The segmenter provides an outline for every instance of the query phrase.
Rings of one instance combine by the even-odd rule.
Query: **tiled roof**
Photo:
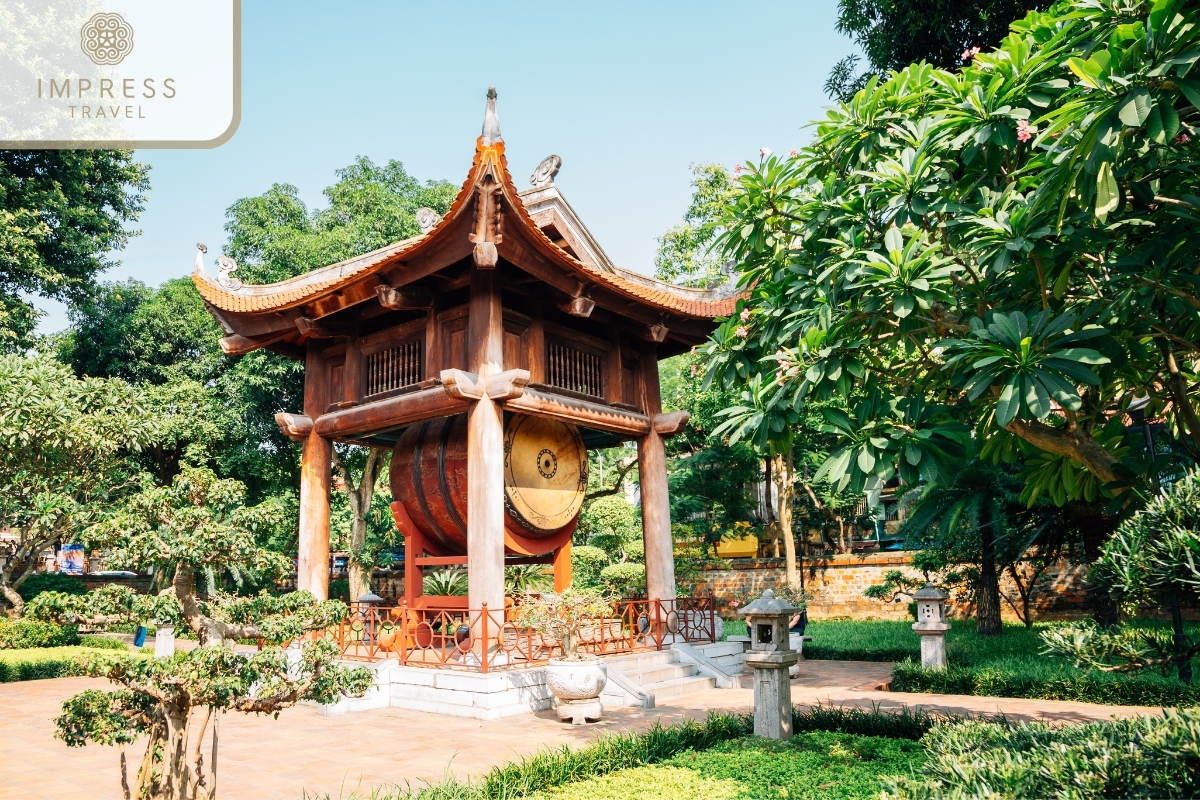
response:
[[[491,160],[496,164],[506,199],[524,224],[525,232],[549,259],[591,283],[633,299],[663,312],[704,319],[730,315],[735,309],[737,296],[725,291],[681,287],[617,268],[615,274],[590,266],[575,258],[554,243],[542,232],[527,211],[509,174],[502,141],[487,145],[480,137],[471,169],[458,195],[442,220],[428,232],[374,251],[273,284],[224,287],[198,266],[193,275],[193,280],[203,299],[217,309],[232,313],[262,313],[298,307],[330,294],[357,280],[381,271],[399,260],[413,256],[436,241],[440,233],[468,206],[474,185],[486,163]]]

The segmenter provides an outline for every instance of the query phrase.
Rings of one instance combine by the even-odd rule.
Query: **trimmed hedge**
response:
[[[1017,725],[972,721],[935,728],[922,740],[927,756],[922,775],[883,777],[886,800],[958,800],[962,798],[1070,798],[1074,800],[1100,800],[1104,798],[1180,798],[1200,796],[1200,711],[1190,710],[1151,716],[1078,725],[1050,726],[1040,723]]]
[[[115,648],[111,645],[106,644],[99,647],[63,647],[0,651],[0,683],[80,676],[85,673],[79,663],[80,656],[101,654],[112,655]],[[128,651],[124,644],[117,641],[123,650]]]
[[[1077,701],[1113,705],[1132,705],[1162,707],[1194,706],[1200,704],[1200,688],[1152,673],[1136,675],[1121,675],[1092,670],[1079,670],[1068,667],[1057,669],[1037,669],[1025,664],[1016,669],[998,665],[967,667],[950,665],[947,669],[926,671],[913,661],[904,661],[894,665],[891,687],[893,691]]]
[[[87,593],[88,589],[80,577],[72,576],[59,573],[37,573],[28,577],[17,590],[22,599],[28,602],[39,594],[46,591],[52,591],[75,595],[82,595]]]
[[[11,621],[0,618],[0,650],[60,647],[80,644],[80,638],[76,626],[60,626],[53,623],[22,619]]]

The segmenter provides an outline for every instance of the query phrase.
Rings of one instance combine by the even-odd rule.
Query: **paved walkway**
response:
[[[665,701],[655,709],[606,709],[603,723],[578,727],[559,722],[552,711],[488,722],[390,708],[334,717],[321,717],[312,706],[284,710],[278,719],[226,713],[220,724],[219,796],[226,800],[300,800],[304,796],[348,800],[356,791],[367,797],[375,786],[433,783],[451,772],[460,776],[477,775],[500,763],[534,753],[540,748],[583,744],[603,732],[704,717],[711,709],[750,711],[750,688],[703,691]],[[108,688],[106,680],[73,678],[0,684],[0,799],[120,798],[117,749],[97,746],[74,749],[53,738],[54,722],[64,699],[87,688]],[[891,665],[878,663],[801,661],[801,674],[792,684],[795,703],[898,707],[905,704],[954,713],[1004,714],[1012,719],[1073,722],[1157,713],[1153,708],[1090,705],[1084,703],[896,693],[877,690],[890,678]],[[131,781],[138,762],[130,752]]]

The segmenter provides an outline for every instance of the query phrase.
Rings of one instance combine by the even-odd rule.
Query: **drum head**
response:
[[[542,417],[515,415],[506,426],[505,443],[505,492],[510,509],[519,521],[534,531],[555,531],[571,523],[579,513],[587,487],[587,455],[578,429],[572,425]]]

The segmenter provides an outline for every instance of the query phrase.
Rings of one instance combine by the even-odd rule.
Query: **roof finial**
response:
[[[495,87],[491,86],[488,90],[485,114],[482,131],[483,145],[490,145],[502,140],[496,108],[496,101],[497,93]]]

